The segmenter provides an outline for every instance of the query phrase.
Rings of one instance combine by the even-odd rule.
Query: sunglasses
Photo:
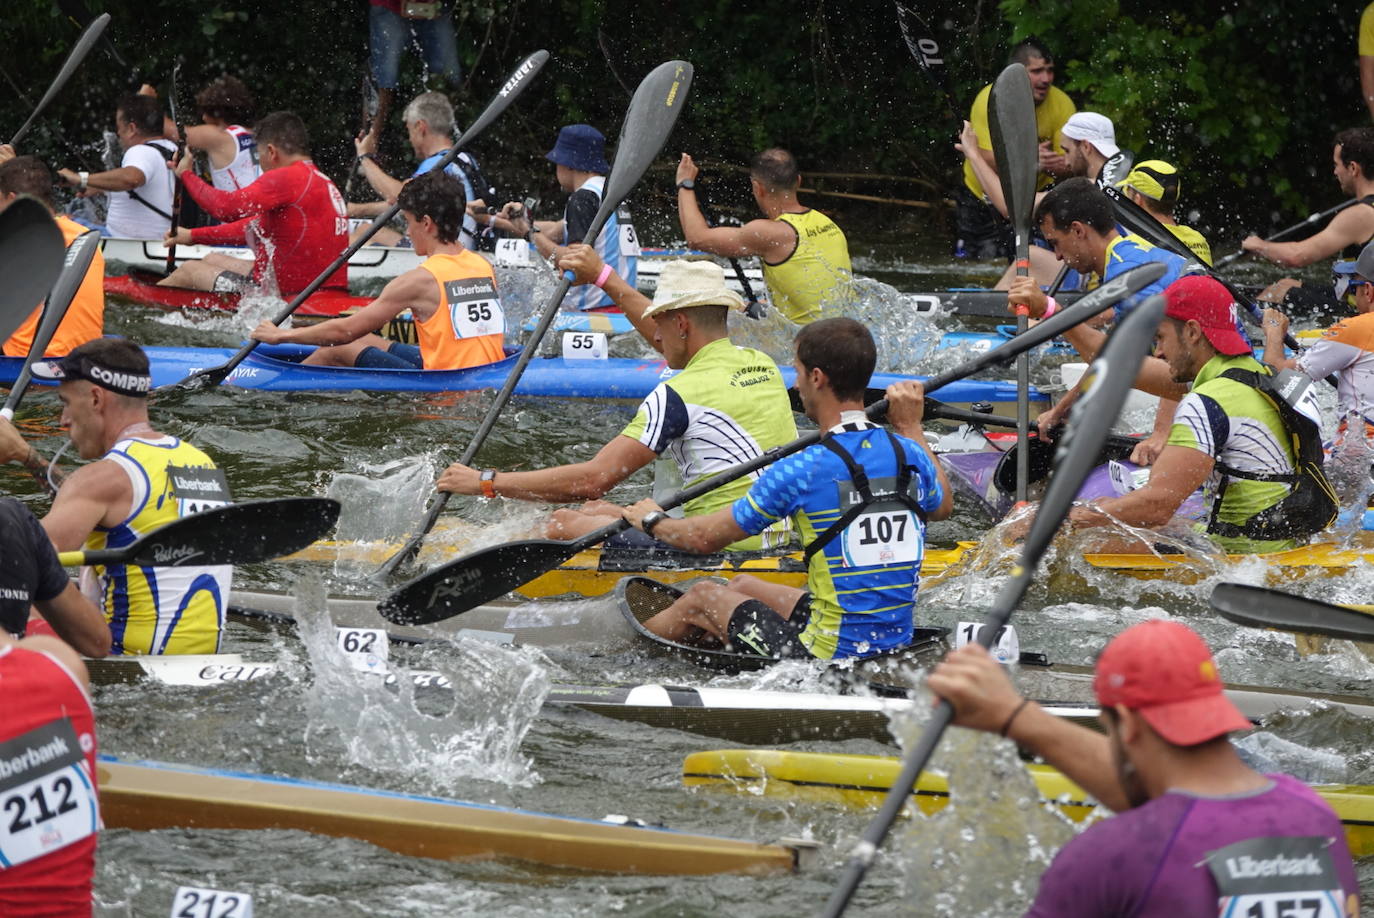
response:
[[[1371,281],[1359,278],[1346,276],[1342,276],[1335,282],[1335,294],[1338,299],[1343,299],[1349,294],[1353,294],[1358,287],[1372,283]]]

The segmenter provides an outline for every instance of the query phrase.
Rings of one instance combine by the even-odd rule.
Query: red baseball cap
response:
[[[1198,322],[1205,337],[1219,353],[1229,356],[1252,353],[1252,346],[1237,327],[1237,306],[1230,292],[1219,282],[1210,276],[1194,274],[1179,278],[1165,289],[1166,307],[1165,316],[1183,321],[1194,320]]]
[[[1194,630],[1174,621],[1151,620],[1127,629],[1108,644],[1097,661],[1093,688],[1099,704],[1105,708],[1121,704],[1139,713],[1167,742],[1179,746],[1194,746],[1232,731],[1250,729],[1252,724],[1224,694],[1223,685],[1208,647]]]

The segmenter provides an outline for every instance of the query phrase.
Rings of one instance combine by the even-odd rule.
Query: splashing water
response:
[[[422,661],[449,680],[452,696],[439,711],[428,697],[422,709],[408,668],[392,663],[394,683],[389,684],[374,673],[355,670],[337,647],[322,585],[316,578],[307,578],[298,589],[296,618],[314,680],[304,695],[307,718],[306,755],[314,764],[342,760],[350,764],[399,778],[428,793],[452,793],[471,778],[525,788],[540,781],[530,762],[519,749],[550,688],[546,671],[532,651],[462,639],[426,654]],[[443,691],[429,687],[418,691],[426,693]]]

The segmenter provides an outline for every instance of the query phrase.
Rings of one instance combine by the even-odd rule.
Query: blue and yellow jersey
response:
[[[924,553],[924,522],[905,506],[891,501],[872,505],[810,558],[807,583],[811,594],[810,621],[799,638],[814,656],[826,659],[868,655],[899,648],[910,642],[921,561]],[[734,519],[745,532],[755,533],[791,515],[800,528],[804,544],[809,545],[857,501],[857,492],[844,461],[820,444],[771,465],[732,508]],[[873,495],[891,494],[900,470],[888,433],[879,428],[850,423],[831,436],[866,473]],[[909,439],[895,437],[912,472],[908,494],[926,513],[935,511],[944,499],[936,469],[927,453]]]
[[[112,654],[199,654],[217,652],[229,598],[232,566],[143,567],[124,565],[98,565],[82,569],[82,590],[104,611],[112,633]],[[230,502],[223,476],[204,452],[174,437],[164,436],[154,439],[129,438],[118,441],[102,459],[116,463],[127,475],[134,490],[130,513],[120,524],[109,528],[99,527],[86,539],[86,550],[125,547],[149,532],[177,519]]]
[[[1110,280],[1130,269],[1146,263],[1160,262],[1166,266],[1166,273],[1158,280],[1114,306],[1115,319],[1119,320],[1137,304],[1156,294],[1162,294],[1165,288],[1179,278],[1186,263],[1183,258],[1167,250],[1155,246],[1137,234],[1121,235],[1109,242],[1106,253],[1106,263],[1103,280]]]

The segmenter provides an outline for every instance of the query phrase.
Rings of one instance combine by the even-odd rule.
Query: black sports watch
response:
[[[678,183],[677,187],[683,189],[690,190],[694,190],[695,184],[694,179],[686,179]]]
[[[642,519],[641,524],[641,528],[644,533],[652,537],[653,529],[666,518],[668,518],[668,514],[661,510],[655,510],[645,515]]]

